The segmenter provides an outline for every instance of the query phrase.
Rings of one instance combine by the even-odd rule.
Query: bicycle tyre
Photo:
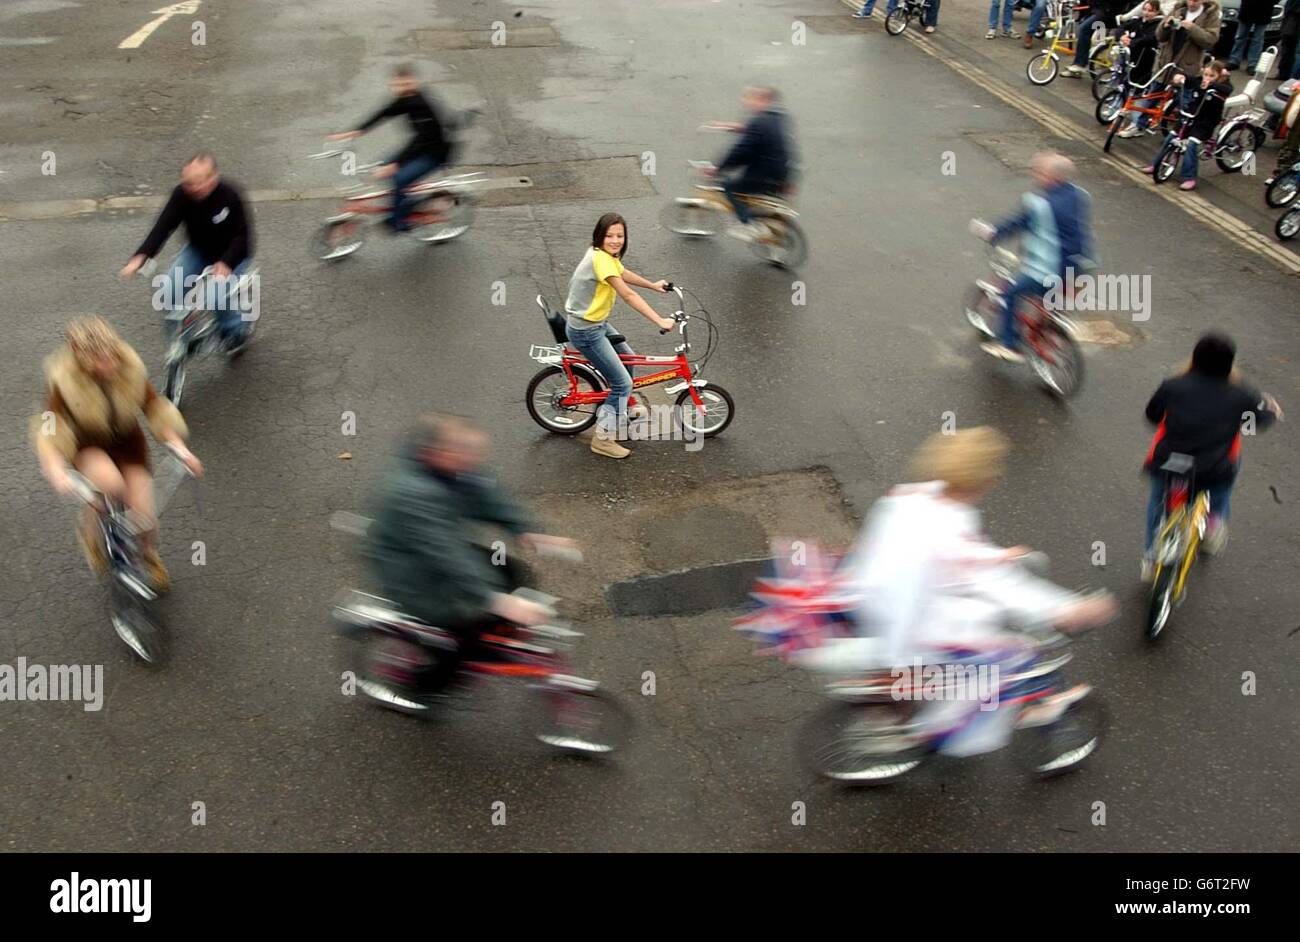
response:
[[[312,254],[322,261],[335,261],[354,254],[361,246],[363,241],[360,235],[362,224],[361,220],[351,218],[331,220],[322,225],[312,240]]]
[[[678,235],[688,238],[707,238],[717,234],[716,222],[719,211],[711,201],[696,198],[678,197],[668,204],[661,213],[660,222],[666,229]]]
[[[1275,234],[1281,241],[1289,241],[1295,238],[1300,228],[1300,206],[1288,210],[1280,216],[1275,226]]]
[[[1145,628],[1147,640],[1155,640],[1167,626],[1172,615],[1173,603],[1172,593],[1178,565],[1181,565],[1181,557],[1176,564],[1160,566],[1153,582],[1149,600]]]
[[[532,688],[541,701],[540,709],[534,704],[529,704],[529,719],[533,726],[533,735],[538,741],[565,752],[582,755],[607,755],[624,747],[635,725],[631,713],[616,697],[601,689],[581,690],[550,684],[539,684]]]
[[[779,237],[779,244],[758,240],[750,243],[751,250],[765,262],[783,270],[797,269],[807,258],[808,252],[806,239],[801,228],[792,218],[775,215],[764,217],[764,222],[774,234]]]
[[[1157,185],[1169,180],[1177,170],[1181,154],[1171,141],[1162,145],[1153,163],[1152,170],[1152,178]]]
[[[558,366],[548,366],[537,373],[527,385],[525,403],[529,414],[538,425],[554,434],[575,435],[591,427],[596,420],[597,405],[578,406],[570,409],[559,405],[557,397],[568,390],[568,381],[563,369]],[[607,387],[597,372],[583,365],[574,365],[572,369],[577,378],[580,392],[584,383],[590,388],[585,391],[598,392]],[[556,381],[553,389],[548,389],[543,396],[543,402],[553,404],[548,417],[536,401],[540,388],[549,381]]]
[[[892,36],[901,35],[907,28],[910,17],[910,14],[905,5],[900,5],[887,14],[885,21],[885,28],[888,34]]]
[[[710,406],[710,398],[714,399],[713,406],[720,404],[715,400],[721,400],[721,405],[725,406],[725,411],[720,422],[710,423],[709,418],[712,413],[706,413],[703,422],[699,418],[699,412],[690,394],[690,389],[683,390],[676,399],[679,421],[694,434],[707,438],[715,437],[725,431],[734,418],[735,408],[733,397],[725,389],[710,382],[707,386],[698,387],[696,391],[705,402],[706,409]]]
[[[1044,386],[1054,397],[1063,400],[1073,397],[1081,387],[1084,379],[1084,360],[1078,344],[1062,326],[1051,320],[1042,326],[1041,335],[1044,340],[1050,340],[1053,350],[1052,363],[1045,360],[1031,346],[1027,351],[1027,356],[1034,371]]]
[[[180,407],[188,371],[188,358],[182,357],[167,364],[164,388],[164,395],[176,408]]]
[[[1265,192],[1265,201],[1270,208],[1282,208],[1291,204],[1300,192],[1300,171],[1288,171],[1276,176]]]
[[[1043,51],[1031,58],[1026,67],[1026,75],[1031,84],[1042,87],[1049,84],[1059,75],[1059,62],[1053,54],[1047,51]],[[1037,70],[1034,65],[1041,60],[1046,67],[1043,71]]]
[[[1115,90],[1108,93],[1099,99],[1094,111],[1094,115],[1099,124],[1105,125],[1110,124],[1117,118],[1122,111],[1125,100],[1125,94],[1119,90]]]
[[[1221,170],[1226,173],[1239,173],[1263,143],[1263,135],[1258,129],[1246,124],[1239,124],[1215,143],[1215,160]],[[1235,156],[1240,154],[1240,160],[1225,159],[1224,150]]]
[[[1109,154],[1117,134],[1125,122],[1123,110],[1113,119],[1103,146],[1103,151]]]
[[[908,721],[910,711],[901,703],[859,703],[843,701],[830,701],[820,706],[801,729],[798,738],[798,753],[803,764],[818,775],[847,785],[878,786],[894,782],[921,764],[930,751],[928,744],[905,746],[901,741],[900,731]]]
[[[411,235],[416,239],[427,244],[438,244],[450,241],[464,234],[472,225],[475,212],[474,199],[466,194],[443,190],[430,193],[413,206],[411,213],[428,213],[444,216],[442,221],[412,226]]]

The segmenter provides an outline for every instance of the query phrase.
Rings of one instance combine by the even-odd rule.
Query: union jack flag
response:
[[[750,593],[756,609],[732,622],[734,628],[750,635],[756,641],[758,654],[783,656],[822,644],[828,638],[849,636],[855,633],[850,613],[858,604],[838,569],[841,557],[824,553],[814,541],[781,541],[773,544],[773,576],[757,580]]]

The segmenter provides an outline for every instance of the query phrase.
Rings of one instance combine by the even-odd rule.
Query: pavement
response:
[[[78,703],[0,703],[7,772],[0,794],[0,848],[22,850],[1282,850],[1296,845],[1297,685],[1287,656],[1297,628],[1295,451],[1287,425],[1247,442],[1228,554],[1196,570],[1189,601],[1157,647],[1142,640],[1143,595],[1136,576],[1145,492],[1137,471],[1149,436],[1140,411],[1157,382],[1183,364],[1198,333],[1215,325],[1237,338],[1242,369],[1286,406],[1300,401],[1294,255],[1231,230],[1239,218],[1259,236],[1266,218],[1210,181],[1192,200],[1171,199],[1103,154],[1076,84],[1029,89],[1020,47],[982,41],[983,18],[949,0],[935,38],[894,39],[827,0],[498,3],[207,2],[163,22],[134,50],[116,46],[157,17],[155,4],[23,0],[0,9],[6,139],[0,146],[0,320],[13,363],[0,377],[9,437],[0,454],[8,495],[0,601],[0,660],[104,665],[105,708],[87,713]],[[984,508],[991,537],[1045,550],[1062,585],[1110,587],[1125,607],[1121,620],[1080,645],[1071,676],[1095,684],[1111,713],[1110,737],[1086,769],[1045,786],[1023,778],[1008,754],[928,765],[886,792],[853,792],[817,782],[794,758],[799,725],[821,702],[814,679],[753,653],[724,610],[656,617],[612,615],[607,586],[755,557],[777,535],[844,545],[875,498],[906,475],[910,453],[951,416],[960,427],[994,422],[1015,442],[1009,477]],[[327,627],[328,601],[340,587],[367,584],[352,541],[327,525],[337,510],[364,513],[395,438],[415,414],[434,407],[476,416],[492,430],[498,474],[552,526],[585,544],[588,563],[541,573],[585,635],[574,666],[623,698],[639,725],[631,748],[608,764],[557,758],[526,739],[524,690],[488,686],[470,709],[430,723],[377,711],[342,693],[348,650]],[[145,284],[115,281],[189,152],[216,151],[224,173],[254,194],[263,312],[255,345],[237,362],[207,361],[191,371],[185,412],[207,470],[202,508],[183,490],[164,516],[163,548],[175,581],[164,607],[174,651],[160,671],[135,664],[106,623],[104,594],[87,575],[72,534],[72,509],[49,494],[24,437],[40,397],[40,363],[73,313],[108,316],[160,376],[161,340]],[[550,342],[532,297],[558,298],[600,212],[628,218],[630,268],[695,290],[722,331],[707,373],[737,399],[734,425],[696,453],[673,443],[642,443],[629,461],[611,462],[533,425],[523,407],[530,344]],[[1150,318],[1123,311],[1088,315],[1087,386],[1067,407],[1044,396],[1027,373],[985,360],[961,315],[961,296],[987,266],[965,223],[1009,212],[1026,186],[1029,156],[1044,145],[1072,154],[1092,195],[1104,270],[1149,280]],[[377,234],[343,264],[318,265],[306,247],[331,205],[337,169],[309,159],[323,137],[378,108],[387,70],[409,57],[448,106],[483,108],[463,162],[535,184],[502,190],[461,240],[433,248]],[[758,79],[783,89],[805,165],[797,200],[812,252],[798,273],[767,268],[735,241],[682,242],[658,223],[668,199],[687,191],[686,159],[716,156],[720,138],[694,131],[704,120],[735,118],[740,87]],[[615,316],[639,350],[665,352],[664,341],[626,310]],[[399,145],[399,128],[357,148],[365,161]],[[1043,124],[1016,104],[1032,95],[1060,120]]]

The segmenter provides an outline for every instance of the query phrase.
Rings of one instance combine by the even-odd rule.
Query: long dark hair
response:
[[[612,225],[619,224],[623,225],[625,232],[624,244],[617,257],[621,259],[626,252],[630,241],[628,234],[628,225],[622,216],[616,213],[606,213],[599,218],[593,231],[592,242],[593,248],[603,250],[603,243],[608,230]]]

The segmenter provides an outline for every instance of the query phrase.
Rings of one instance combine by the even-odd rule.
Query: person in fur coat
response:
[[[75,319],[65,331],[66,343],[45,360],[46,390],[41,414],[31,418],[31,437],[45,477],[58,494],[68,494],[72,489],[68,468],[74,467],[104,493],[121,500],[144,520],[154,522],[153,492],[148,446],[137,415],[143,413],[156,440],[174,445],[191,472],[202,474],[202,464],[184,445],[188,429],[178,409],[154,390],[140,356],[102,318],[93,316]],[[98,537],[94,512],[87,506],[80,534],[82,545],[93,570],[102,574],[108,566],[104,548]],[[156,525],[141,535],[141,548],[149,575],[158,591],[165,591],[169,583],[168,574],[157,552]]]

